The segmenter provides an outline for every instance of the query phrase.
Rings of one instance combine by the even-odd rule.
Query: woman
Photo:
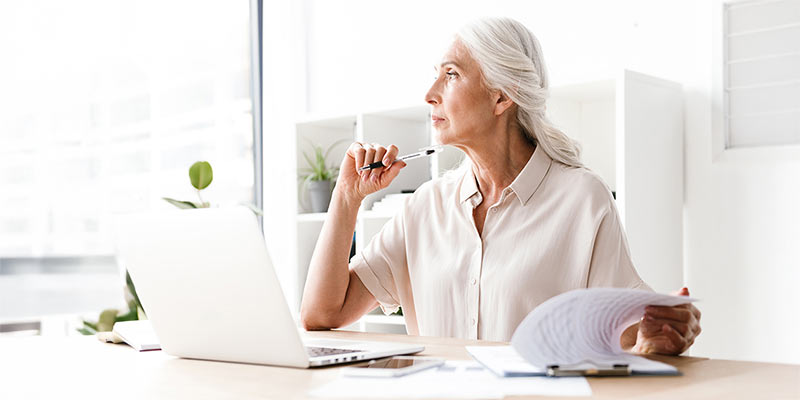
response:
[[[483,19],[463,28],[445,53],[426,99],[432,109],[432,123],[440,143],[454,146],[465,152],[468,158],[464,168],[421,186],[392,220],[348,266],[348,257],[359,205],[367,195],[388,186],[406,164],[401,161],[392,164],[398,154],[397,147],[353,143],[346,153],[326,220],[313,255],[301,307],[302,322],[307,329],[325,329],[348,325],[379,305],[388,313],[402,305],[409,334],[509,341],[518,323],[535,307],[551,297],[573,289],[591,287],[649,288],[637,275],[610,191],[598,176],[580,165],[578,145],[545,119],[547,78],[538,41],[522,24],[510,19]],[[624,332],[620,345],[635,352],[679,354],[687,349],[700,331],[700,312],[690,304],[674,307],[650,307],[641,321]],[[378,161],[390,167],[362,171],[358,168]],[[689,295],[684,287],[679,294]]]

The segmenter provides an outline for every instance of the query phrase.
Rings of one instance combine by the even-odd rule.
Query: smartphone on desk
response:
[[[344,376],[368,377],[399,377],[427,369],[440,366],[444,363],[443,359],[427,357],[398,356],[370,361],[366,364],[350,367],[346,367],[341,370]]]

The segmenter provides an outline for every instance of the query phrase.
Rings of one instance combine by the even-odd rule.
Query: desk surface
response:
[[[225,398],[258,399],[305,399],[307,391],[339,377],[338,366],[308,370],[173,358],[160,351],[138,353],[126,345],[103,344],[92,337],[73,337],[58,339],[32,337],[0,339],[0,399],[29,398],[132,398],[145,399],[168,398],[216,399]],[[731,361],[688,357],[652,357],[677,366],[684,376],[667,377],[589,378],[594,398],[680,399],[699,398],[753,399],[800,398],[800,366],[794,365]],[[307,333],[311,337],[368,340],[398,341],[423,344],[427,349],[419,355],[435,356],[451,359],[470,359],[464,345],[489,345],[498,343],[442,338],[332,331]]]

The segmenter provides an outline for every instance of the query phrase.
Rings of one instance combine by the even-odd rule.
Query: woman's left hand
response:
[[[671,355],[678,355],[684,352],[693,344],[695,339],[701,332],[700,322],[701,313],[695,306],[689,303],[672,307],[662,306],[646,306],[645,315],[640,322],[636,342],[631,351],[639,353],[651,353]],[[689,296],[688,289],[684,287],[676,295]]]

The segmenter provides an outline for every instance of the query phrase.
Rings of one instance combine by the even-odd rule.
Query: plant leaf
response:
[[[90,328],[86,327],[81,327],[83,328],[77,328],[76,330],[83,335],[88,335],[86,336],[95,335],[96,333],[96,331]]]
[[[314,171],[314,167],[315,163],[311,160],[310,156],[305,152],[303,152],[303,156],[308,164],[311,171]]]
[[[127,269],[126,270],[126,286],[131,294],[133,298],[133,302],[135,302],[135,307],[133,307],[134,309],[138,308],[142,308],[141,302],[140,301],[134,284]]]
[[[201,190],[209,186],[213,179],[213,171],[210,164],[205,161],[198,161],[191,166],[189,170],[189,174],[192,186],[199,190]]]
[[[325,150],[307,138],[305,139],[311,147],[313,154],[313,158],[309,153],[304,151],[302,155],[309,167],[300,170],[304,174],[300,176],[305,182],[314,181],[330,180],[338,174],[338,167],[328,167],[326,161],[332,150],[341,143],[348,142],[350,139],[342,139],[335,142]]]
[[[111,331],[116,320],[118,310],[114,309],[107,309],[102,311],[99,317],[97,324],[97,331],[102,332]]]
[[[129,321],[138,320],[138,310],[133,301],[129,302],[129,309],[128,313],[116,316],[115,318],[115,322],[125,321]]]
[[[97,331],[97,325],[88,321],[84,320],[83,319],[83,323],[84,327],[90,329],[94,331]]]
[[[195,203],[188,201],[182,201],[166,197],[162,197],[162,199],[175,206],[181,209],[191,209],[198,208],[195,204]]]

